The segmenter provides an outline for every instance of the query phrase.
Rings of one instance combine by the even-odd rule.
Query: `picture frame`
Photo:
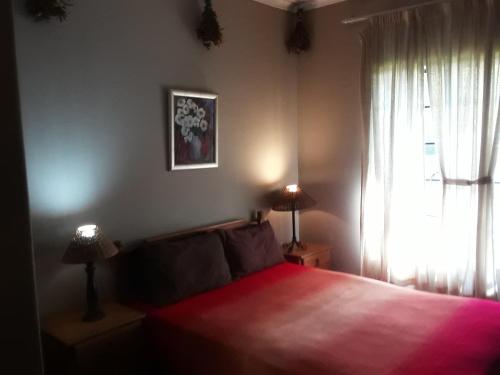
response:
[[[173,171],[178,170],[188,170],[193,169],[218,168],[218,94],[205,93],[171,89],[169,92],[169,144],[170,148],[169,155],[169,170]]]

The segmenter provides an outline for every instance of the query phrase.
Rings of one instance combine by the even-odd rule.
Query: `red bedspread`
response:
[[[148,308],[146,325],[159,355],[180,373],[199,374],[423,374],[500,374],[495,368],[500,352],[500,303],[418,292],[351,275],[286,264],[281,264],[221,288],[164,308]]]

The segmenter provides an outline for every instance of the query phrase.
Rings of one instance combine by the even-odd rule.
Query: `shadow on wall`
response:
[[[276,183],[274,184],[269,184],[261,186],[261,191],[266,192],[255,198],[258,206],[263,213],[262,220],[269,220],[274,230],[277,239],[279,243],[288,243],[291,237],[292,229],[292,224],[290,214],[290,212],[280,212],[272,210],[271,208],[283,186]]]
[[[358,192],[353,192],[350,187],[333,181],[323,183],[307,184],[302,187],[318,202],[314,208],[300,212],[300,228],[301,240],[305,242],[317,242],[332,245],[333,249],[332,260],[332,265],[335,270],[356,274],[360,274],[360,256],[359,197]],[[351,192],[347,197],[346,192]]]
[[[178,14],[180,19],[183,23],[186,30],[190,30],[193,38],[197,38],[196,30],[200,21],[203,8],[203,3],[199,0],[185,0],[180,2],[174,2],[177,6]]]

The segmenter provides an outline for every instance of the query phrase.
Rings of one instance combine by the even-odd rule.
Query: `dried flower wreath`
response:
[[[216,14],[212,7],[212,0],[205,0],[205,7],[202,16],[201,22],[197,30],[197,35],[207,49],[210,49],[212,44],[216,46],[222,43],[222,30],[218,22]]]
[[[26,8],[29,15],[33,17],[35,21],[49,20],[53,17],[58,18],[60,22],[64,21],[67,16],[67,7],[71,5],[68,1],[64,0],[26,0]]]
[[[288,40],[286,44],[288,49],[289,53],[294,53],[299,54],[310,49],[310,41],[309,36],[304,24],[303,15],[303,9],[298,9],[296,16],[297,17],[296,22],[295,28]]]

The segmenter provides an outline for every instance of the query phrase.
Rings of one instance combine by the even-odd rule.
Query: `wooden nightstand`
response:
[[[102,320],[94,322],[82,322],[82,311],[57,315],[46,320],[42,323],[43,341],[46,375],[73,374],[146,374],[146,364],[144,363],[145,351],[142,322],[145,315],[143,313],[115,303],[108,303],[102,307],[106,315]]]
[[[284,254],[286,260],[292,263],[320,268],[325,269],[330,269],[330,257],[331,247],[326,245],[316,244],[305,244],[305,250],[295,249],[293,252]]]

